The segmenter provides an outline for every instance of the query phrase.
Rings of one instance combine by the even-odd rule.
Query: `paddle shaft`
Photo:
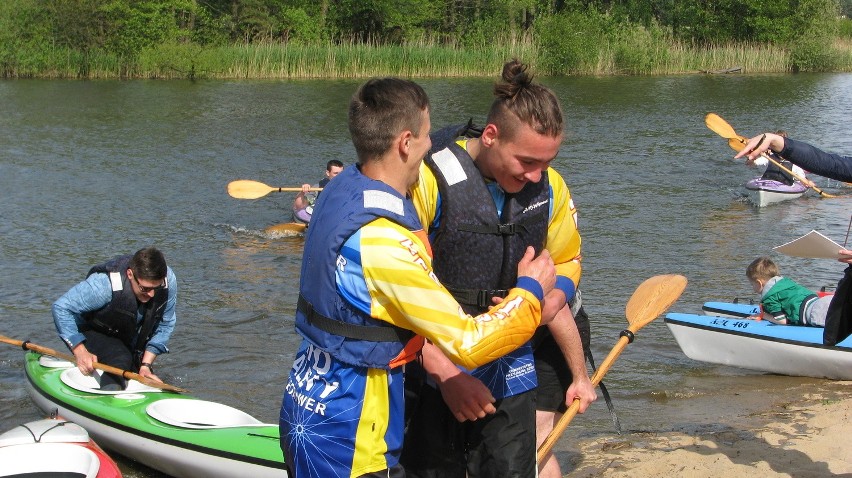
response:
[[[304,190],[302,188],[292,187],[281,187],[275,188],[273,187],[271,192],[300,192]],[[310,188],[308,188],[308,191],[322,191],[322,188],[314,187]]]
[[[93,367],[115,375],[119,375],[126,379],[132,379],[149,386],[165,390],[181,393],[187,392],[187,390],[144,377],[138,374],[115,367],[97,362],[93,362]],[[73,355],[59,352],[50,348],[31,343],[16,340],[0,335],[0,342],[4,342],[16,346],[21,347],[25,350],[31,350],[46,355],[52,356],[66,360],[72,363],[76,363],[76,359]]]
[[[804,184],[806,180],[803,178],[784,166],[779,162],[774,159],[769,155],[764,152],[760,155],[765,158],[772,163],[796,179]],[[810,188],[822,195],[822,196],[832,198],[836,196],[825,192],[816,186],[814,185]]]
[[[567,410],[562,416],[537,451],[537,458],[539,463],[542,463],[560,437],[579,410],[580,404],[579,399],[575,399]],[[598,386],[604,376],[630,341],[627,336],[622,336],[603,362],[591,378],[591,381],[594,386]],[[631,328],[627,328],[632,332]]]

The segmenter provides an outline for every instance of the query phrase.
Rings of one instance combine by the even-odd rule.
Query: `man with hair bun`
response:
[[[557,404],[580,399],[581,414],[597,397],[587,372],[579,333],[567,303],[574,295],[581,275],[580,236],[577,230],[576,210],[564,179],[549,166],[558,153],[563,137],[563,114],[558,100],[551,90],[534,82],[525,65],[514,59],[503,66],[502,79],[494,87],[495,98],[483,128],[468,124],[447,127],[432,134],[432,147],[420,170],[420,177],[410,194],[432,246],[435,273],[468,314],[477,314],[489,306],[500,302],[515,280],[515,269],[526,247],[549,250],[557,268],[557,285],[545,298],[542,315],[553,319],[543,340],[557,341],[558,347],[550,347],[562,361],[567,359],[574,379],[567,391],[555,386]],[[409,477],[464,478],[536,477],[536,367],[531,341],[513,352],[477,369],[462,369],[452,364],[437,348],[427,343],[419,360],[407,367],[406,386],[409,397],[409,419],[401,463]],[[552,428],[556,409],[542,411],[545,425],[539,443]],[[559,467],[555,460],[548,459],[543,470]]]

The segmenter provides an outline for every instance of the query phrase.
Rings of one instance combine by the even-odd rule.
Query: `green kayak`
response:
[[[287,478],[287,474],[279,444],[278,425],[262,423],[244,412],[222,404],[149,387],[131,380],[126,389],[119,392],[100,391],[97,375],[85,376],[69,362],[27,351],[26,358],[27,391],[37,406],[47,414],[57,411],[60,416],[85,428],[103,447],[177,478],[192,477],[204,478],[265,477]]]

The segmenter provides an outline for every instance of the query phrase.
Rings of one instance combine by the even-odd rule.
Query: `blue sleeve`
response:
[[[71,349],[84,340],[83,334],[79,332],[79,326],[85,322],[81,314],[100,309],[109,303],[112,298],[112,287],[107,274],[97,273],[90,276],[70,289],[53,304],[52,311],[55,326],[61,339]]]
[[[162,320],[158,325],[151,339],[146,346],[146,350],[158,355],[169,352],[167,344],[176,324],[176,314],[175,309],[177,297],[178,289],[176,278],[170,266],[167,271],[168,296]]]
[[[784,158],[801,167],[805,170],[816,174],[840,181],[848,182],[852,182],[852,157],[846,157],[835,154],[827,153],[811,145],[803,142],[785,138],[785,145],[783,150],[779,154]]]

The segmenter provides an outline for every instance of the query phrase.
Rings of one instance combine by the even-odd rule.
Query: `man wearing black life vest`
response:
[[[579,333],[566,302],[573,297],[581,275],[580,256],[581,239],[576,226],[576,211],[564,179],[549,166],[559,150],[563,135],[563,116],[558,100],[549,88],[533,83],[526,66],[515,60],[506,63],[484,129],[470,124],[445,128],[432,134],[432,149],[421,167],[419,180],[410,193],[433,249],[435,273],[468,314],[475,314],[499,301],[514,281],[517,264],[527,246],[550,251],[557,269],[557,286],[546,296],[542,316],[554,317],[545,340],[558,340],[558,347],[547,348],[566,355],[574,379],[568,391],[556,387],[556,402],[581,400],[581,413],[597,398],[587,372]],[[455,366],[434,347],[425,344],[420,362],[408,365],[406,387],[411,399],[402,463],[409,478],[491,478],[536,476],[536,365],[531,341],[516,351],[479,368],[464,371]],[[547,420],[552,424],[555,410],[547,410]]]
[[[138,370],[140,376],[161,381],[154,373],[153,363],[158,355],[168,352],[167,344],[176,322],[175,307],[177,295],[177,285],[174,273],[166,264],[163,254],[155,247],[146,247],[131,255],[120,256],[90,269],[85,280],[75,285],[53,304],[52,313],[59,336],[73,353],[80,371],[88,375],[94,373],[93,363],[97,362],[132,371]],[[123,378],[110,374],[102,374],[100,385],[102,390],[119,390],[124,388],[125,382]]]

